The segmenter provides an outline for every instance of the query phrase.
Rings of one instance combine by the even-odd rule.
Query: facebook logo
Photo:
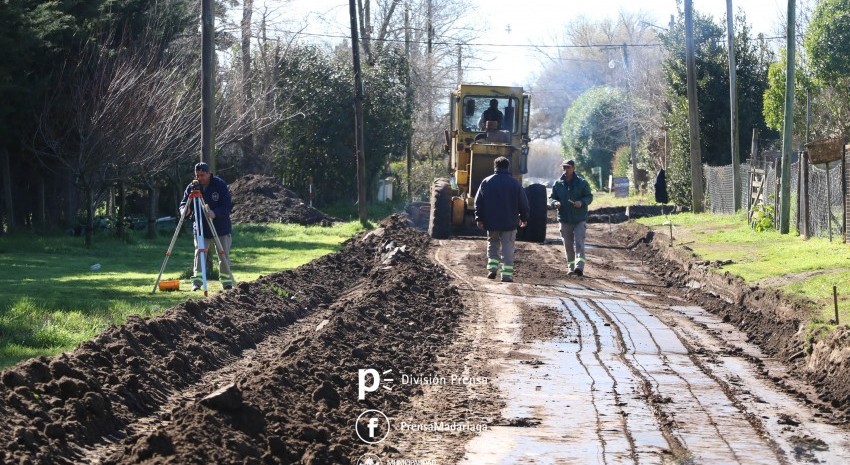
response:
[[[379,410],[370,409],[365,411],[359,415],[355,423],[355,431],[360,440],[368,444],[376,444],[386,439],[390,430],[390,422],[388,417]]]

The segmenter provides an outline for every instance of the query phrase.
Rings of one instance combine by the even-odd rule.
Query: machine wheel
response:
[[[526,193],[529,203],[529,215],[526,228],[520,229],[519,240],[529,242],[543,243],[545,240],[547,220],[547,204],[546,187],[541,184],[532,184],[525,188]]]
[[[444,178],[436,178],[431,186],[430,203],[430,213],[428,227],[428,232],[431,237],[437,239],[444,239],[448,238],[451,232],[451,213],[452,193],[451,186],[448,180]]]

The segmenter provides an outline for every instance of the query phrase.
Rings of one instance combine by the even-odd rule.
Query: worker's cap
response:
[[[574,169],[575,167],[575,161],[571,159],[569,160],[567,160],[563,161],[561,166],[572,166]]]
[[[194,170],[197,171],[208,172],[211,170],[210,169],[208,164],[204,162],[200,162],[195,165]]]

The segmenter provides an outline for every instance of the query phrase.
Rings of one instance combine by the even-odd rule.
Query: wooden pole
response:
[[[757,159],[758,149],[758,129],[753,127],[752,134],[750,160],[749,158],[750,173],[755,168],[755,164]],[[747,206],[749,212],[752,206],[752,173],[750,179],[750,183],[747,195]]]
[[[740,163],[740,153],[738,132],[738,110],[736,76],[736,63],[734,37],[733,15],[732,0],[726,0],[727,8],[727,29],[729,70],[730,82],[730,118],[731,156],[733,168],[733,199],[734,211],[737,212],[741,209],[741,186]]]
[[[211,172],[216,173],[216,166],[214,154],[214,111],[215,107],[214,96],[214,18],[212,0],[202,0],[202,145],[201,162],[208,162]]]
[[[638,172],[638,162],[636,138],[634,132],[634,109],[632,95],[632,84],[628,51],[625,42],[622,47],[623,58],[627,84],[627,105],[628,113],[627,127],[630,149],[630,157],[632,164],[632,180],[634,184],[634,189],[636,195],[639,191]]]
[[[411,77],[412,79],[411,55],[410,51],[411,43],[409,19],[409,2],[405,4],[404,18],[405,30],[405,50],[407,61],[408,72],[407,81],[406,94],[408,114],[412,118],[413,110],[413,91]],[[406,186],[408,201],[412,202],[412,186],[411,182],[412,162],[412,133],[407,140],[406,149]]]
[[[834,310],[836,326],[840,324],[839,319],[839,314],[837,296],[837,286],[833,285],[834,306]]]
[[[795,22],[795,0],[788,0],[787,21],[787,58],[784,123],[783,128],[783,144],[781,170],[781,180],[780,233],[789,234],[790,196],[790,155],[792,150],[793,120],[794,87],[795,81],[795,49],[796,45]]]
[[[355,87],[354,103],[355,117],[355,133],[356,153],[358,200],[358,214],[360,223],[365,226],[368,222],[366,210],[365,160],[363,133],[363,113],[362,109],[363,91],[363,87],[360,63],[359,46],[355,0],[349,0],[351,29],[351,37]]]
[[[692,202],[691,206],[694,213],[700,213],[704,211],[704,195],[699,128],[698,101],[696,91],[696,84],[693,27],[693,0],[685,0],[686,57],[687,73],[687,89],[689,124],[690,146],[691,176]]]

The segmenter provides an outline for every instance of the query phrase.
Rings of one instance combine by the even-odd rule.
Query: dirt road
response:
[[[656,278],[635,253],[617,245],[609,225],[590,227],[589,265],[583,279],[565,276],[561,248],[551,224],[547,244],[519,244],[516,283],[504,284],[484,278],[484,239],[462,238],[432,242],[395,216],[378,229],[347,242],[342,250],[299,268],[271,275],[210,298],[178,305],[154,319],[133,318],[68,353],[26,361],[0,373],[0,463],[41,464],[398,464],[413,465],[462,464],[723,463],[744,464],[850,463],[847,425],[805,385],[748,341],[748,337],[710,311],[714,297]]]
[[[764,355],[737,329],[683,298],[682,289],[670,288],[655,281],[644,264],[632,260],[627,252],[611,243],[608,225],[593,225],[589,231],[589,261],[585,278],[567,277],[556,232],[551,228],[547,244],[521,244],[518,252],[516,283],[504,284],[484,278],[484,239],[454,239],[437,243],[433,257],[463,283],[461,293],[471,305],[461,330],[473,343],[459,341],[457,351],[473,351],[460,363],[448,363],[442,368],[491,377],[493,393],[480,389],[480,396],[496,395],[504,401],[489,429],[471,439],[443,433],[442,440],[408,433],[397,446],[403,457],[427,463],[494,464],[734,463],[741,464],[850,463],[850,436],[847,429],[802,399],[806,387],[787,377],[784,366]],[[419,412],[435,412],[439,416],[465,422],[482,414],[461,409],[431,410],[425,402]],[[430,395],[435,400],[462,394],[437,386]]]

